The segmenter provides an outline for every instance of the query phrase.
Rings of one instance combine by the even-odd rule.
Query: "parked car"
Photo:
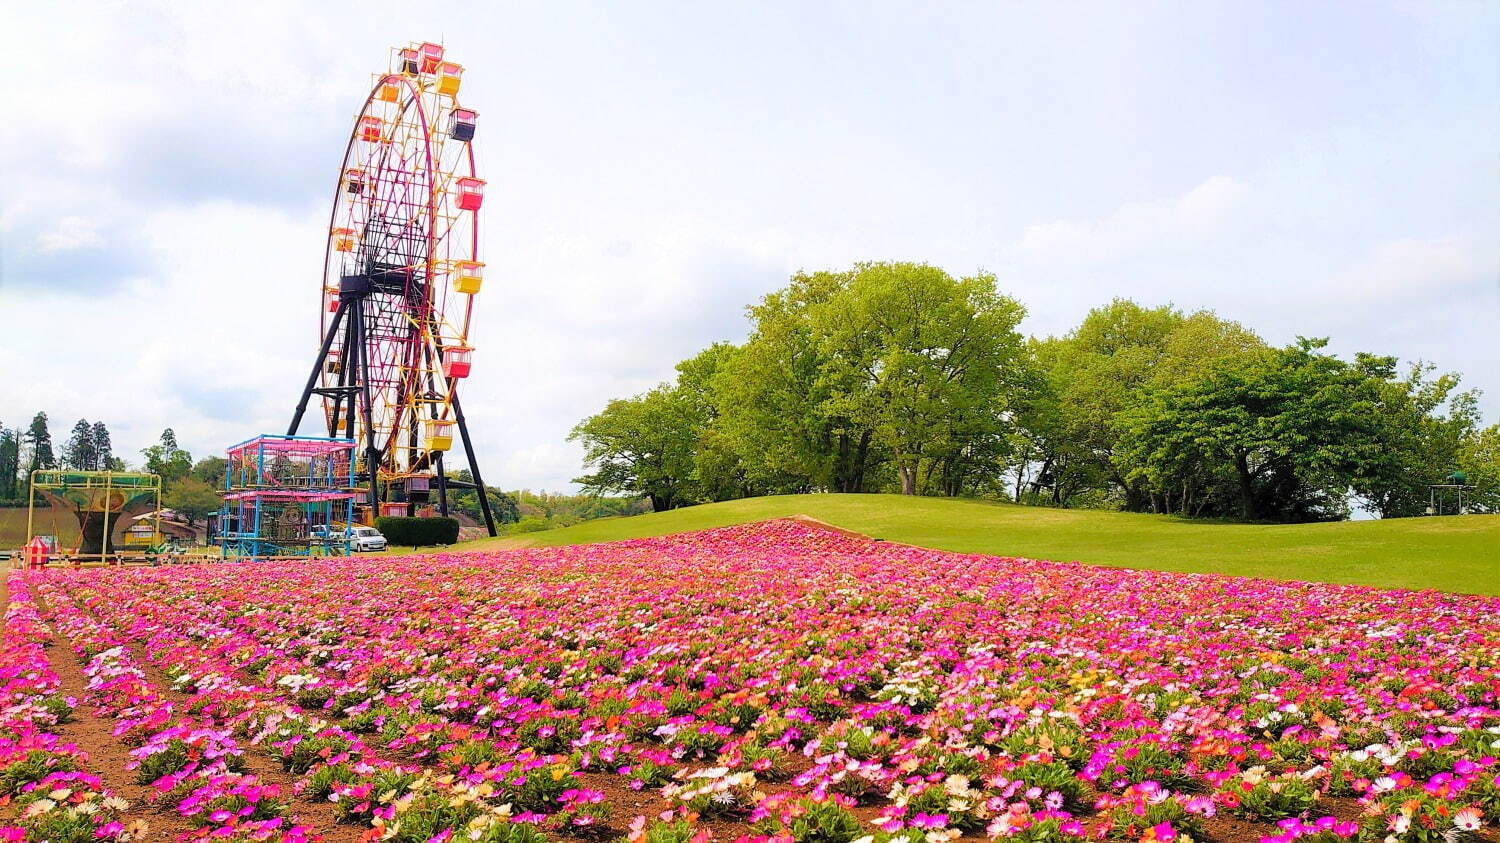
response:
[[[369,552],[386,550],[388,546],[387,539],[375,528],[363,526],[353,526],[344,528],[343,535],[349,541],[351,552],[367,551]],[[330,531],[328,525],[315,525],[312,529],[313,537],[322,539],[330,537]],[[331,534],[336,537],[340,534],[336,527]]]
[[[351,528],[350,533],[350,543],[352,551],[382,551],[388,548],[387,539],[375,528],[362,526]]]

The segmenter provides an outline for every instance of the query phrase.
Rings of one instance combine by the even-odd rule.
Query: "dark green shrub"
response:
[[[446,545],[457,542],[459,530],[459,522],[454,518],[436,517],[429,518],[384,516],[376,518],[376,527],[386,538],[390,545],[419,546]]]

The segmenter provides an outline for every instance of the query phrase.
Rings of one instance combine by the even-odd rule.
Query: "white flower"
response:
[[[1475,807],[1465,807],[1454,814],[1454,826],[1463,831],[1477,831],[1482,827],[1481,812]]]
[[[947,777],[944,782],[944,789],[949,795],[957,797],[966,795],[969,791],[970,787],[970,780],[966,776],[955,774]]]
[[[22,817],[33,817],[45,813],[55,807],[56,803],[49,799],[43,798],[35,801],[28,805]]]

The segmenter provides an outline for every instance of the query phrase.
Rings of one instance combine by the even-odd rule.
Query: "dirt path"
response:
[[[152,807],[147,799],[153,788],[138,783],[126,766],[130,759],[128,746],[112,734],[113,721],[95,714],[89,706],[81,704],[88,684],[82,666],[66,644],[48,644],[48,660],[61,680],[63,693],[80,701],[71,722],[58,728],[57,733],[87,754],[90,771],[100,777],[106,788],[131,802],[128,817],[144,819],[150,824],[151,839],[166,839],[199,826],[169,809]],[[268,758],[257,747],[247,746],[244,755],[246,770],[264,782],[277,784],[292,805],[292,812],[327,843],[357,843],[365,828],[337,824],[332,804],[300,799],[292,788],[298,780]],[[140,645],[132,644],[130,649],[147,678],[178,711],[183,710],[191,696],[175,689],[165,675],[147,660]],[[50,621],[51,609],[38,594],[36,599],[39,612]],[[2,594],[8,602],[8,588]]]
[[[315,801],[304,799],[293,789],[300,778],[288,772],[268,756],[261,746],[242,743],[245,771],[256,776],[261,781],[278,785],[291,804],[291,813],[296,815],[302,824],[309,827],[326,843],[356,843],[369,827],[338,824],[332,803],[323,800]],[[167,675],[148,659],[143,647],[137,643],[130,643],[129,648],[133,657],[145,673],[147,678],[174,706],[175,710],[182,710],[193,699],[192,695],[176,689]]]
[[[291,803],[291,813],[327,843],[356,843],[368,827],[338,824],[332,803],[325,801],[314,801],[301,798],[293,788],[300,778],[288,772],[268,756],[264,748],[246,743],[242,745],[245,772],[255,775],[260,781],[279,785],[283,795]],[[183,711],[193,699],[192,695],[176,688],[169,677],[150,658],[143,645],[131,641],[127,646],[135,662],[145,674],[146,678],[173,706],[175,711]]]
[[[99,777],[105,788],[131,802],[127,817],[144,819],[149,825],[153,837],[190,830],[194,825],[174,813],[155,809],[147,800],[152,788],[137,783],[134,776],[125,766],[129,760],[128,747],[112,734],[113,722],[97,715],[83,703],[87,682],[80,665],[65,646],[53,641],[44,646],[50,665],[61,681],[63,695],[76,699],[77,706],[70,721],[53,729],[64,741],[75,745],[86,755],[88,771]],[[0,580],[0,613],[8,608],[8,581],[11,571],[6,571],[6,576]],[[50,613],[38,595],[37,608],[45,620]]]

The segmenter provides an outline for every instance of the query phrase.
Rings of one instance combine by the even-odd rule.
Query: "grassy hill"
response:
[[[1500,594],[1500,516],[1472,516],[1292,525],[1259,525],[1207,522],[1144,514],[1040,508],[962,500],[875,495],[796,495],[754,498],[625,518],[603,519],[555,530],[465,543],[459,549],[475,550],[597,542],[658,535],[802,514],[873,537],[939,549],[1131,567],[1493,594]]]
[[[65,547],[77,544],[79,536],[76,516],[70,512],[55,511],[49,505],[37,508],[35,529],[37,533],[57,535]],[[0,509],[0,550],[15,550],[25,543],[27,536],[27,508],[4,507]]]

